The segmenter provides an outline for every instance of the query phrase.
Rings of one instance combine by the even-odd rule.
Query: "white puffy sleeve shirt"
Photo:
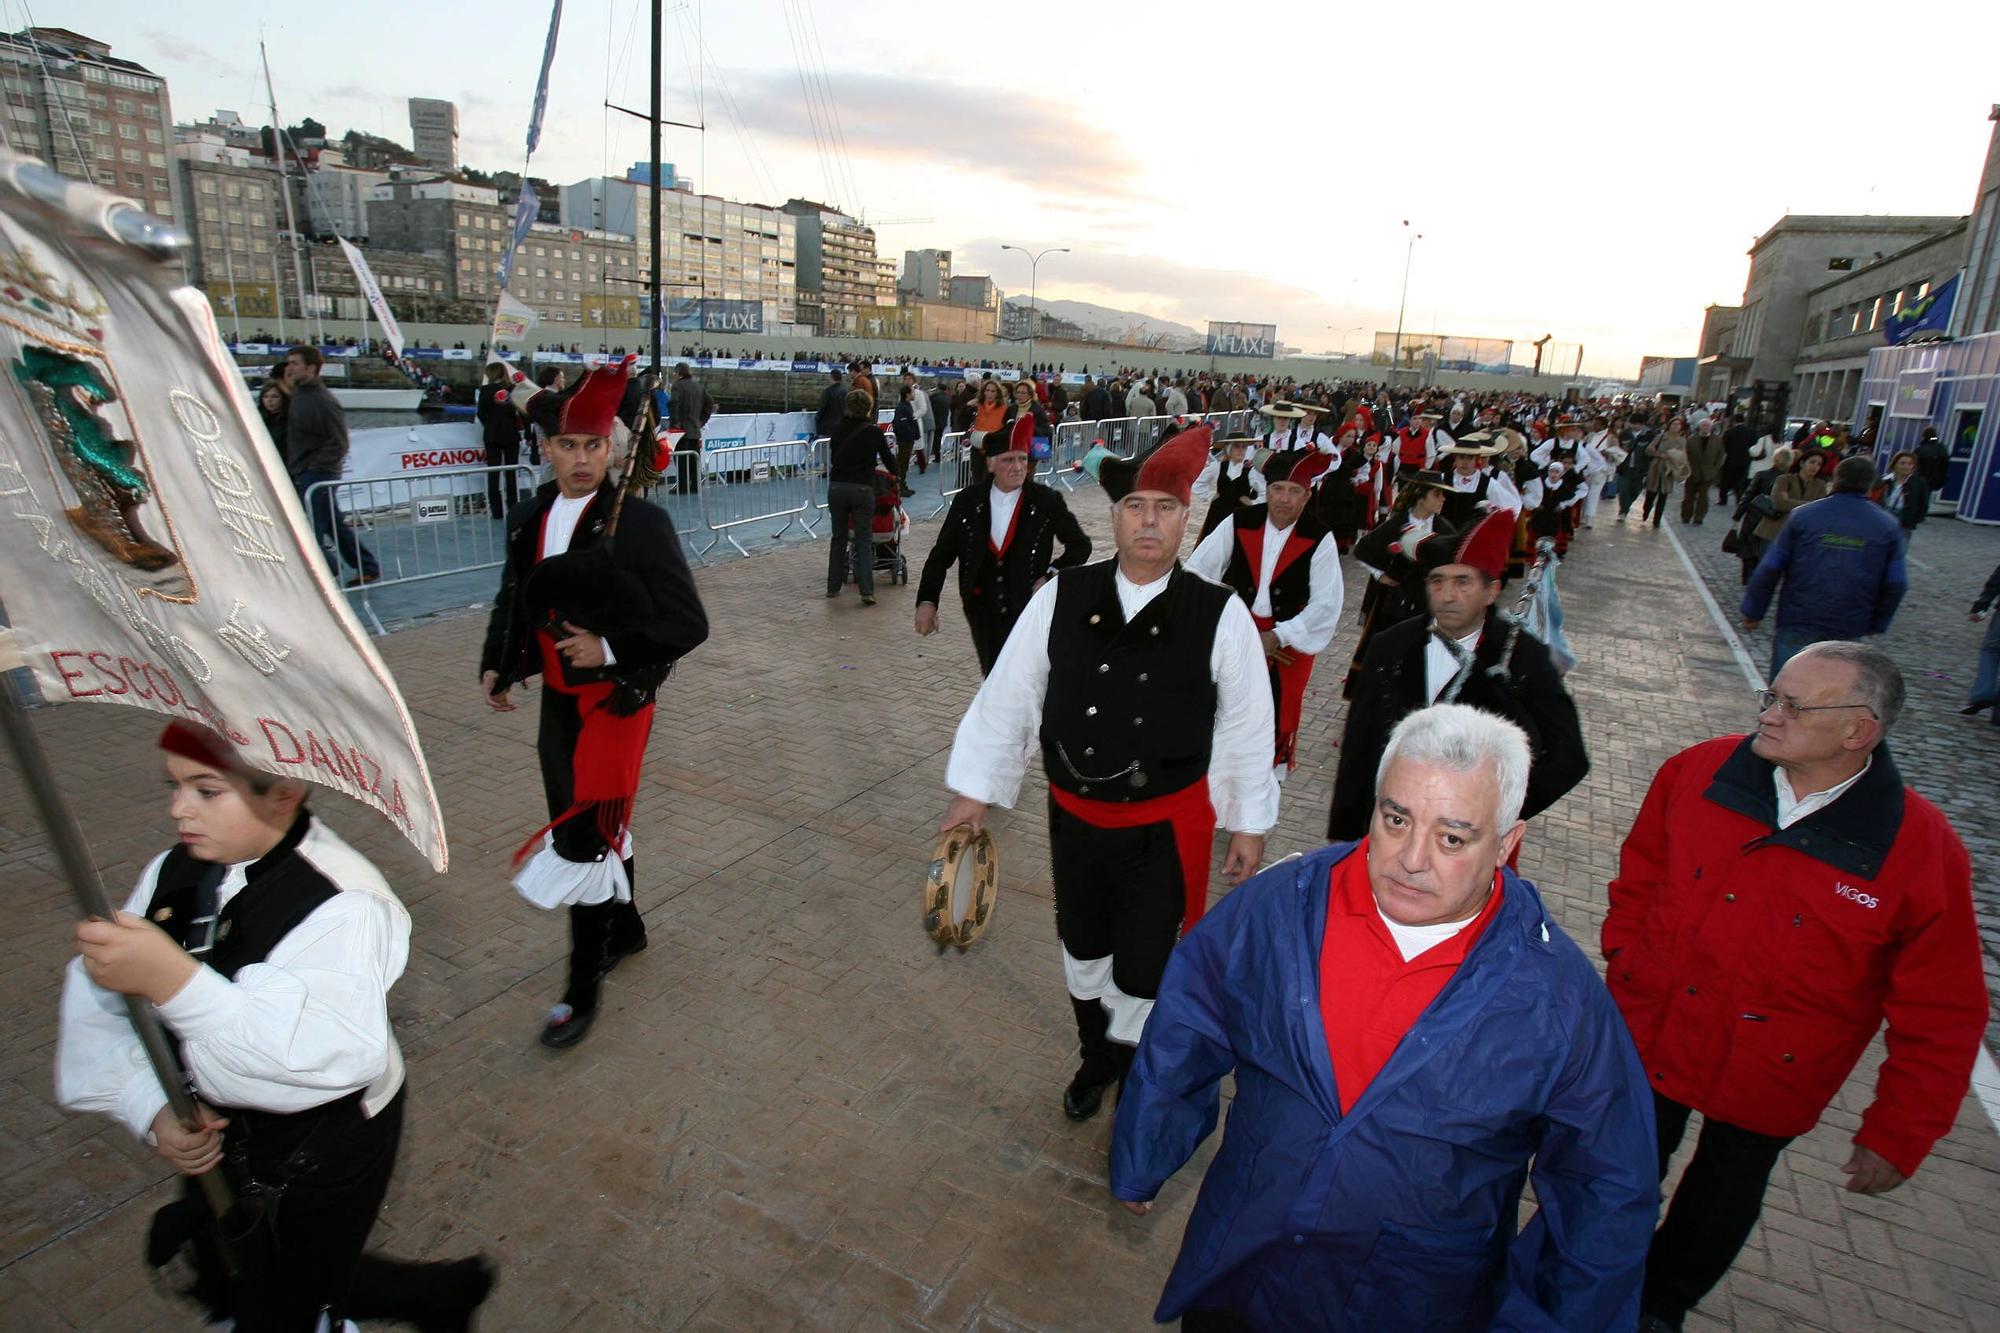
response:
[[[181,1044],[182,1057],[203,1102],[283,1114],[304,1111],[366,1087],[369,1115],[380,1109],[401,1085],[402,1058],[390,1027],[385,997],[407,963],[409,915],[369,862],[316,822],[295,851],[342,889],[282,938],[263,962],[242,967],[231,981],[205,965],[157,1012]],[[93,983],[75,958],[65,971],[54,1082],[58,1099],[67,1108],[109,1114],[143,1139],[167,1100],[128,1021],[122,996]],[[148,865],[125,909],[142,915],[150,902],[164,854]],[[245,887],[245,863],[230,866],[217,893],[218,910]]]
[[[991,805],[1013,807],[1030,757],[1037,743],[1050,669],[1048,646],[1058,580],[1052,579],[1031,598],[957,730],[946,773],[947,786],[957,794]],[[1267,665],[1257,631],[1240,598],[1232,596],[1225,605],[1210,653],[1210,673],[1218,692],[1208,774],[1210,797],[1220,826],[1233,832],[1263,834],[1276,824],[1280,791],[1270,757],[1275,718]],[[1132,584],[1120,570],[1114,581],[1127,622],[1168,585],[1166,577],[1145,585]]]

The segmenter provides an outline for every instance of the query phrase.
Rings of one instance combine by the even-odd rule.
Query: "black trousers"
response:
[[[1641,1308],[1676,1325],[1725,1276],[1757,1223],[1770,1174],[1791,1137],[1763,1135],[1705,1117],[1693,1155],[1651,1244]],[[1654,1094],[1658,1138],[1659,1168],[1662,1181],[1685,1132],[1692,1108]]]
[[[1005,618],[987,613],[975,603],[964,603],[964,611],[982,676],[990,674],[994,664],[1003,647],[1017,617]]]
[[[598,999],[600,974],[608,954],[631,952],[645,937],[645,927],[637,908],[634,858],[625,858],[626,877],[633,886],[633,900],[570,906],[571,956],[563,1001],[579,1013],[593,1013]],[[537,745],[549,816],[552,820],[568,809],[574,800],[574,752],[581,729],[581,717],[574,698],[543,685]],[[551,840],[558,855],[570,861],[594,861],[612,851],[592,818],[580,816],[565,821],[552,832]]]
[[[184,1204],[197,1221],[194,1243],[198,1281],[194,1292],[219,1316],[233,1316],[238,1333],[311,1333],[322,1309],[331,1309],[334,1328],[342,1318],[414,1319],[428,1315],[450,1282],[447,1263],[416,1263],[362,1254],[388,1188],[400,1142],[406,1094],[401,1090],[374,1118],[362,1119],[358,1112],[333,1119],[307,1140],[295,1170],[283,1172],[284,1190],[267,1217],[268,1230],[257,1250],[262,1259],[232,1278],[225,1276],[205,1200],[191,1178],[183,1178]],[[280,1173],[252,1152],[253,1173],[275,1185]],[[232,1184],[241,1190],[244,1176],[232,1171]]]
[[[1154,1000],[1165,966],[1177,939],[1185,905],[1185,889],[1172,825],[1161,823],[1129,829],[1099,829],[1063,810],[1050,798],[1050,847],[1057,930],[1065,954],[1081,963],[1110,958],[1111,983],[1127,997]],[[1133,1048],[1108,1037],[1109,1010],[1097,1000],[1074,996],[1083,1064],[1103,1077],[1122,1073]]]
[[[674,478],[670,494],[695,495],[699,490],[701,467],[700,448],[698,443],[689,443],[684,440],[674,451],[672,458],[674,469]]]
[[[487,481],[488,513],[493,520],[503,520],[519,500],[520,474],[512,470],[504,472],[490,472]],[[517,439],[511,443],[502,444],[488,443],[484,446],[486,464],[490,469],[505,465],[510,468],[520,462],[520,443]]]

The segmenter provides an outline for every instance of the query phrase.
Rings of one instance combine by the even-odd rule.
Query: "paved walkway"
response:
[[[490,715],[473,689],[477,620],[443,620],[380,640],[422,728],[450,822],[454,869],[434,877],[383,822],[326,797],[316,804],[398,884],[416,920],[410,966],[391,1003],[410,1066],[410,1135],[376,1241],[407,1256],[493,1251],[505,1270],[484,1327],[497,1330],[779,1329],[1145,1329],[1206,1157],[1171,1184],[1151,1217],[1132,1219],[1104,1191],[1109,1119],[1071,1126],[1056,1105],[1072,1064],[1039,813],[999,814],[1003,886],[993,929],[969,953],[938,956],[919,928],[917,897],[952,727],[979,679],[955,606],[935,639],[910,634],[910,590],[883,586],[878,607],[821,598],[825,547],[813,544],[698,572],[718,633],[672,680],[641,795],[640,882],[653,947],[614,976],[598,1026],[582,1048],[557,1056],[534,1044],[541,1013],[561,986],[563,923],[524,905],[504,884],[507,854],[541,819],[531,748],[533,711]],[[148,1285],[137,1255],[146,1217],[172,1188],[155,1158],[105,1123],[61,1114],[50,1101],[51,1023],[71,911],[16,783],[0,775],[0,865],[14,917],[0,950],[0,1013],[19,1036],[0,1058],[0,1320],[10,1330],[192,1327]],[[1879,1048],[1820,1128],[1787,1153],[1753,1244],[1691,1329],[1992,1329],[2000,1306],[2000,1140],[1971,1100],[1921,1176],[1896,1194],[1867,1200],[1841,1193],[1839,1172]],[[1522,863],[1571,933],[1592,945],[1619,842],[1658,763],[1685,742],[1748,725],[1748,687],[1664,535],[1602,527],[1581,543],[1564,579],[1592,776],[1532,829]],[[69,707],[39,717],[112,880],[127,883],[162,839],[149,720],[124,709]],[[1270,856],[1320,842],[1351,624],[1330,651],[1307,702],[1308,729]],[[1104,508],[1079,500],[1078,513],[1101,536]],[[1987,782],[1991,764],[1945,776]]]

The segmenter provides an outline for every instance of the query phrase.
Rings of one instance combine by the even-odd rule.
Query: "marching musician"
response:
[[[989,805],[1014,805],[1030,753],[1039,745],[1049,782],[1050,850],[1057,926],[1082,1059],[1062,1098],[1072,1120],[1088,1120],[1126,1071],[1184,921],[1191,926],[1206,908],[1212,835],[1218,824],[1232,832],[1221,872],[1232,885],[1254,871],[1277,813],[1278,789],[1271,763],[1273,714],[1267,667],[1256,629],[1240,597],[1181,568],[1176,557],[1188,523],[1192,481],[1206,463],[1212,429],[1201,425],[1159,441],[1129,461],[1096,449],[1086,460],[1111,498],[1116,558],[1062,571],[1034,595],[958,728],[946,775],[955,796],[939,827],[982,829]]]
[[[1326,472],[1330,456],[1316,451],[1271,453],[1261,469],[1267,488],[1267,503],[1239,510],[1231,522],[1203,539],[1186,563],[1189,571],[1232,588],[1250,610],[1267,660],[1276,713],[1274,764],[1280,780],[1298,765],[1296,750],[1305,690],[1317,655],[1331,640],[1339,622],[1344,597],[1338,547],[1321,518],[1308,505],[1314,483]]]
[[[562,1050],[581,1040],[595,1020],[602,975],[646,946],[645,928],[635,903],[631,813],[658,692],[675,662],[706,640],[709,625],[671,520],[663,509],[626,495],[609,478],[620,406],[632,357],[591,370],[569,393],[525,392],[516,375],[516,405],[540,428],[556,477],[510,515],[507,555],[480,659],[482,695],[495,711],[512,711],[511,687],[539,674],[543,679],[537,747],[550,823],[530,839],[515,887],[541,908],[569,907],[571,946],[566,989],[544,1022],[542,1044]]]
[[[1032,443],[1038,424],[1033,414],[1022,414],[1008,428],[991,432],[981,442],[987,461],[987,476],[961,489],[954,498],[920,576],[914,626],[920,636],[937,633],[939,605],[947,571],[956,562],[961,602],[982,674],[988,674],[1028,600],[1053,571],[1087,563],[1092,545],[1060,493],[1033,480]],[[1053,555],[1058,539],[1064,548],[1059,558]]]
[[[1345,726],[1329,819],[1328,840],[1355,839],[1367,833],[1373,811],[1377,766],[1392,731],[1405,716],[1436,703],[1464,703],[1504,717],[1526,732],[1532,759],[1521,817],[1532,819],[1581,782],[1590,767],[1578,714],[1544,645],[1495,608],[1514,535],[1515,515],[1503,510],[1484,515],[1467,533],[1429,536],[1414,547],[1428,613],[1379,631],[1361,658]]]

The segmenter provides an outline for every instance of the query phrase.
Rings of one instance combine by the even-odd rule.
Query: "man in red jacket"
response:
[[[1988,1008],[1965,849],[1938,809],[1904,784],[1883,741],[1904,702],[1902,675],[1884,652],[1858,642],[1825,640],[1797,653],[1763,695],[1755,735],[1714,739],[1677,754],[1658,773],[1623,851],[1602,936],[1610,988],[1635,1038],[1654,1092],[1662,1178],[1693,1110],[1704,1116],[1697,1147],[1652,1244],[1643,1298],[1642,1331],[1672,1330],[1728,1270],[1757,1221],[1770,1171],[1789,1140],[1812,1129],[1886,1019],[1888,1053],[1844,1170],[1852,1193],[1883,1193],[1904,1183],[1954,1121],[1983,1036]]]

